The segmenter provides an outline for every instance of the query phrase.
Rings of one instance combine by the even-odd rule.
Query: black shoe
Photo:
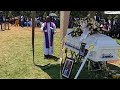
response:
[[[44,55],[44,59],[48,59],[49,55]]]
[[[48,56],[49,58],[53,58],[55,56],[49,55]]]

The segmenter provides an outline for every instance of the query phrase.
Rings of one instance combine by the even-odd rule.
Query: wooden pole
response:
[[[64,38],[66,34],[68,28],[69,20],[70,11],[60,11],[60,29],[61,39],[61,43],[60,41],[61,46],[60,53],[61,51],[60,55],[60,59],[62,55],[62,51],[61,53],[64,43]]]
[[[33,62],[35,65],[34,60],[34,37],[35,33],[34,35],[35,31],[35,19],[36,11],[32,11],[32,43],[33,55]]]
[[[63,51],[64,42],[64,38],[66,34],[68,28],[69,20],[70,11],[60,11],[60,30],[61,38],[60,45],[61,43],[60,47],[60,78],[62,78],[62,72],[61,71],[62,71],[61,67],[62,63]]]

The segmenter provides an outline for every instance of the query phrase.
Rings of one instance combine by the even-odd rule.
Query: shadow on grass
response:
[[[55,61],[58,61],[60,59],[58,57],[54,56],[47,56],[49,57],[45,57],[44,59],[51,60],[51,59]]]
[[[88,71],[86,63],[82,70],[78,78],[79,79],[106,79],[105,76],[106,78],[105,73],[105,72],[101,71]],[[80,66],[80,63],[75,63],[72,70],[71,74],[70,79],[74,79],[75,76]],[[120,73],[120,67],[117,66],[112,64],[107,64],[107,65],[110,69],[111,70],[115,70],[119,75]],[[111,77],[107,77],[107,79],[114,79]],[[108,72],[106,72],[106,73],[107,73]]]
[[[59,58],[55,56],[52,56],[47,60],[51,59],[55,61],[58,61],[59,59]]]
[[[40,68],[45,72],[53,79],[60,79],[60,64],[49,64],[51,63],[48,64],[43,66],[41,65],[36,65],[36,64],[34,65]],[[45,60],[49,60],[47,61],[52,60],[58,61],[60,59],[55,56],[53,56],[48,59]]]
[[[118,72],[119,74],[120,72],[120,67],[117,66],[112,64],[111,64],[106,65],[112,70],[117,70]]]
[[[35,65],[40,68],[45,72],[53,79],[60,79],[60,65],[58,64],[48,64],[43,66],[39,65]]]

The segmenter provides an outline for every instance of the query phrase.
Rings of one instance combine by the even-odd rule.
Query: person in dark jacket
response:
[[[109,36],[112,37],[114,36],[114,30],[113,19],[111,19],[111,29],[109,33]]]
[[[96,12],[96,16],[95,14],[94,19],[98,22],[100,22],[100,17]]]
[[[8,25],[8,31],[10,29],[9,26],[10,19],[9,16],[6,16],[6,21],[5,19],[6,23],[7,27]]]
[[[4,16],[0,15],[0,19],[1,31],[3,29],[2,24],[3,26],[3,17]]]

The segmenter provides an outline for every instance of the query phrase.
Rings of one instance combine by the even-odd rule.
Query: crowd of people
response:
[[[118,18],[113,18],[109,19],[107,18],[103,18],[101,19],[100,17],[96,15],[95,18],[96,21],[100,23],[100,26],[102,33],[107,35],[111,37],[115,37],[114,38],[120,39],[120,19]]]
[[[19,27],[17,26],[24,27],[31,27],[32,25],[32,18],[28,17],[24,15],[19,16],[11,18],[9,16],[1,15],[0,16],[0,22],[1,30],[5,30],[6,29],[6,25],[7,25],[9,30],[10,25],[13,26]],[[36,27],[41,27],[41,26],[45,21],[45,17],[41,16],[37,16],[36,15],[35,20]],[[57,28],[61,27],[60,26],[60,19],[57,17],[51,17],[52,22],[54,22],[55,23]]]
[[[115,38],[120,39],[120,19],[118,18],[112,18],[110,19],[102,17],[102,18],[98,15],[96,14],[94,17],[94,18],[99,24],[100,29],[101,33],[109,36]],[[76,26],[76,21],[79,21],[81,19],[79,18],[70,17],[69,24],[69,26],[67,27],[72,28],[75,26]]]
[[[0,15],[0,22],[1,30],[5,30],[8,29],[9,31],[9,17],[8,16],[4,16]]]
[[[26,27],[27,26],[28,27],[32,26],[32,18],[30,18],[24,15],[20,15],[22,16],[18,16],[10,19],[10,24],[15,25],[15,26]],[[42,17],[36,17],[35,20],[37,28],[38,26],[39,28],[42,23],[44,21],[40,18]]]
[[[96,13],[96,16],[94,16],[94,19],[101,24],[100,25],[100,26],[102,33],[107,35],[111,37],[114,37],[120,39],[120,19],[118,18],[114,18],[116,19],[112,18],[112,19],[102,18],[98,15]],[[27,27],[25,26],[30,27],[32,26],[32,18],[28,17],[24,15],[19,16],[12,18],[8,17],[10,16],[0,15],[0,22],[1,30],[10,29],[9,26],[10,28],[10,24],[16,26],[16,27],[20,26],[21,27]],[[45,18],[42,16],[37,16],[35,19],[36,27],[41,27],[41,25],[45,22]],[[51,21],[55,23],[56,27],[56,28],[60,28],[60,18],[56,17],[51,17]],[[77,20],[80,20],[80,18],[78,18],[70,17],[69,24],[68,28],[73,28],[75,24],[74,22]]]

